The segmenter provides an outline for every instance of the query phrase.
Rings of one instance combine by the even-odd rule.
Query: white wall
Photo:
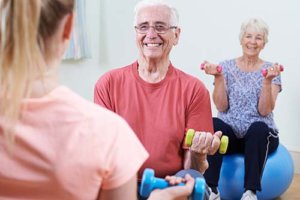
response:
[[[285,66],[285,70],[282,74],[283,89],[278,98],[275,113],[275,119],[280,130],[281,141],[290,151],[300,152],[300,122],[299,116],[300,110],[300,83],[299,72],[300,66],[299,62],[300,54],[300,11],[300,1],[294,0],[254,0],[250,1],[240,0],[209,0],[186,1],[178,0],[170,0],[178,9],[180,13],[180,23],[182,30],[179,45],[174,48],[171,55],[173,64],[187,72],[198,77],[206,84],[210,91],[212,91],[212,77],[206,76],[199,69],[199,65],[204,59],[213,62],[218,62],[225,59],[238,57],[242,54],[238,39],[239,29],[242,21],[250,17],[259,17],[264,19],[268,24],[270,28],[269,42],[261,54],[262,59],[280,63]],[[132,62],[137,58],[133,26],[133,7],[138,0],[119,1],[115,0],[86,0],[87,6],[87,19],[88,33],[92,48],[92,59],[75,62],[64,63],[62,67],[61,81],[89,100],[93,100],[93,86],[100,75],[109,69],[123,66]],[[216,111],[212,104],[214,115]],[[300,156],[296,153],[298,161]]]

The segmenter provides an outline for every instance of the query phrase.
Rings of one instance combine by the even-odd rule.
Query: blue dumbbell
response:
[[[151,192],[155,189],[163,189],[172,186],[164,179],[160,178],[156,178],[154,175],[154,170],[152,169],[146,168],[144,171],[141,184],[140,187],[140,195],[145,198],[149,196]],[[206,184],[204,179],[199,177],[195,179],[195,182],[194,189],[191,195],[191,200],[203,200],[204,198],[205,192],[205,188]],[[181,183],[176,186],[183,186],[184,184],[185,183]]]

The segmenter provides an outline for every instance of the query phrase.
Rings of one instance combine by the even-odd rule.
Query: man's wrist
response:
[[[194,169],[199,171],[203,174],[206,170],[208,167],[207,154],[202,154],[194,151],[190,151],[191,161],[191,169]]]
[[[200,153],[195,151],[190,150],[191,156],[191,160],[196,159],[194,160],[201,161],[205,161],[207,157],[207,154],[204,153]]]

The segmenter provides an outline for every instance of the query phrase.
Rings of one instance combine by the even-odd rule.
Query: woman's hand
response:
[[[280,75],[280,73],[284,70],[283,66],[278,64],[279,63],[275,63],[275,64],[267,69],[264,69],[262,72],[262,73],[265,78],[266,79],[271,81],[274,78],[279,75]]]
[[[164,189],[157,189],[151,192],[150,196],[149,196],[148,200],[187,200],[193,191],[195,180],[188,174],[186,174],[184,178],[172,176],[168,176],[165,178],[170,184],[171,185],[175,185]],[[182,182],[186,184],[183,186],[176,186],[177,184],[182,183]]]
[[[222,67],[219,65],[207,62],[208,61],[204,61],[201,65],[200,68],[205,71],[206,74],[217,76],[222,74]]]

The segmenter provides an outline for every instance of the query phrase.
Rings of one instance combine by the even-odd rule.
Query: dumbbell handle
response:
[[[268,71],[267,69],[263,69],[262,71],[262,75],[265,76],[267,75]],[[285,70],[284,69],[283,65],[280,65],[280,70],[281,72]]]
[[[149,168],[146,168],[143,173],[143,175],[140,187],[140,195],[143,197],[148,197],[153,190],[156,189],[163,189],[172,186],[164,179],[155,177],[154,174],[154,170]],[[194,189],[192,194],[191,197],[192,200],[203,200],[204,198],[205,190],[205,186],[206,184],[204,179],[202,178],[196,177],[195,182]],[[186,184],[182,183],[180,183],[175,186],[183,186]]]
[[[218,73],[221,73],[222,71],[222,66],[218,65],[216,68]],[[204,70],[205,66],[205,63],[203,63],[200,65],[200,69],[203,70]]]
[[[229,141],[228,136],[223,135],[221,138],[221,143],[219,149],[219,153],[224,154],[225,154],[227,150],[228,144]],[[195,133],[195,130],[193,129],[188,129],[188,130],[185,137],[185,144],[188,148],[189,147],[192,145],[192,141]]]
[[[169,184],[169,182],[162,178],[155,178],[157,177],[153,178],[153,185],[154,185],[153,189],[163,189],[171,186],[173,186]],[[184,183],[180,183],[175,186],[182,186],[186,185]]]
[[[161,178],[158,178],[154,176],[154,170],[152,169],[146,168],[143,173],[142,179],[140,187],[140,195],[143,197],[148,197],[153,190],[156,189],[163,189],[170,186],[168,182],[165,180]],[[183,185],[183,183],[178,184],[181,185]]]

